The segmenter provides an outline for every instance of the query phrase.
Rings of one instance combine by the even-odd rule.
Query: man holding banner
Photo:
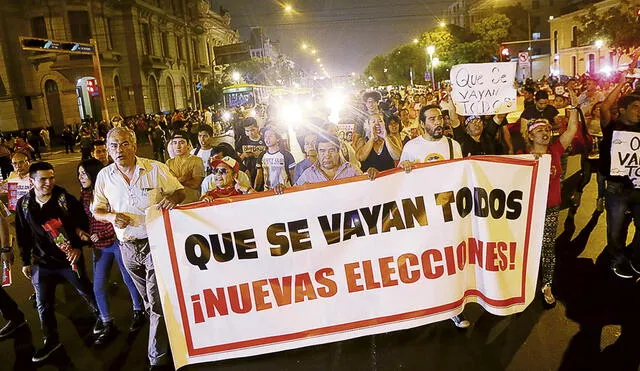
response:
[[[131,276],[144,302],[150,321],[148,355],[152,369],[165,366],[168,362],[169,345],[149,243],[145,222],[145,210],[154,204],[163,209],[171,209],[183,201],[185,197],[184,188],[172,174],[167,166],[157,161],[136,157],[137,144],[135,134],[129,129],[122,127],[112,129],[107,135],[107,146],[114,163],[102,169],[98,175],[94,189],[94,201],[92,210],[96,219],[112,223],[119,241],[124,264]]]
[[[423,135],[411,140],[405,145],[400,158],[399,167],[402,167],[408,174],[412,169],[412,164],[419,163],[443,160],[449,160],[457,158],[462,158],[462,153],[460,145],[455,140],[443,136],[444,130],[443,128],[444,120],[441,110],[437,105],[427,105],[422,107],[419,113],[419,119],[421,126],[424,131]],[[461,314],[450,318],[458,328],[469,328],[470,322]]]

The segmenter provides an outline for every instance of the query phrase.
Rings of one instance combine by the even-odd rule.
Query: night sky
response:
[[[232,22],[231,27],[239,30],[243,41],[249,40],[249,26],[262,26],[265,32],[271,39],[280,41],[282,53],[288,56],[308,73],[319,72],[315,58],[320,57],[328,73],[332,75],[341,75],[353,72],[361,73],[374,55],[388,52],[401,43],[410,42],[423,31],[435,26],[441,19],[442,11],[454,0],[292,0],[288,2],[295,9],[293,14],[286,15],[281,1],[270,0],[214,0],[215,10],[221,5],[231,12]],[[304,42],[317,49],[317,55],[312,57],[309,53],[301,51],[300,45]]]

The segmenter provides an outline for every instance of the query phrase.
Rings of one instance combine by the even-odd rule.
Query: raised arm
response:
[[[578,113],[577,109],[573,108],[566,108],[570,111],[567,129],[558,139],[560,141],[564,148],[567,148],[571,143],[578,129]]]

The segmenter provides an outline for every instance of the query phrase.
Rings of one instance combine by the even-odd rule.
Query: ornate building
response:
[[[217,13],[211,9],[208,0],[0,0],[0,82],[0,130],[7,131],[53,125],[55,133],[60,133],[64,125],[76,123],[88,117],[100,119],[103,113],[101,96],[88,93],[87,82],[95,78],[91,56],[21,50],[20,36],[87,43],[91,39],[96,40],[100,58],[103,83],[99,94],[104,94],[109,115],[119,114],[125,116],[193,107],[196,101],[194,86],[195,81],[207,82],[213,75],[215,66],[213,47],[240,42],[238,32],[230,28],[230,16],[227,12]]]

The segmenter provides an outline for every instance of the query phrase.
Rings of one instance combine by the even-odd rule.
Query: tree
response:
[[[374,80],[369,80],[372,85],[388,85],[389,81],[386,74],[385,69],[387,69],[387,58],[383,55],[377,55],[371,60],[369,64],[365,70],[365,74],[367,77],[372,76]]]
[[[638,23],[638,9],[632,6],[628,0],[622,0],[619,6],[612,7],[604,11],[600,10],[595,6],[590,7],[587,14],[579,19],[583,25],[578,31],[578,41],[583,45],[592,43],[599,39],[605,41],[607,46],[613,50],[619,56],[628,54],[640,44],[640,23]]]
[[[495,46],[494,50],[496,50],[498,46],[508,38],[511,25],[511,21],[506,15],[499,13],[495,13],[482,19],[478,22],[473,23],[471,30],[479,39]]]
[[[392,84],[399,85],[409,85],[411,78],[410,72],[413,68],[414,83],[424,84],[425,60],[426,56],[425,51],[415,44],[405,44],[395,49],[386,57],[388,68],[387,77]]]

